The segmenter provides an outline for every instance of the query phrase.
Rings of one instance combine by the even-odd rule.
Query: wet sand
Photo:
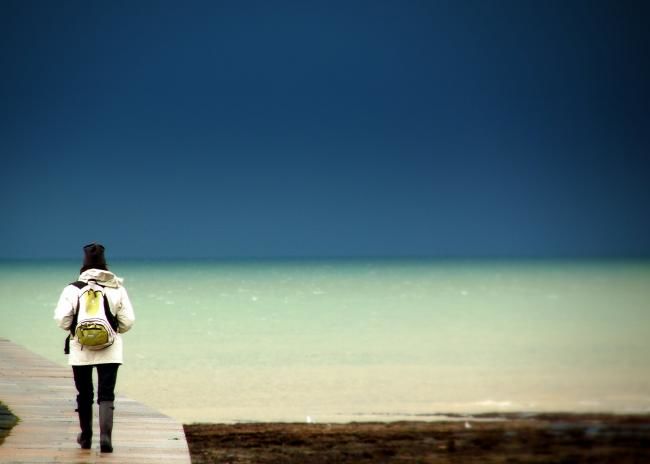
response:
[[[453,417],[451,421],[326,424],[262,423],[240,424],[193,424],[184,426],[193,464],[214,463],[415,463],[640,463],[650,462],[650,415],[568,414],[544,414],[536,415],[516,414],[498,415],[494,414],[469,417]]]

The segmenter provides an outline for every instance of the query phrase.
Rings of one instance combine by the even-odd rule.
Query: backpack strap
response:
[[[104,311],[107,319],[109,323],[115,332],[116,332],[117,334],[119,325],[118,323],[117,316],[113,314],[110,308],[110,305],[106,293],[104,293]]]
[[[73,319],[70,328],[70,333],[67,337],[65,341],[64,354],[70,354],[70,339],[74,336],[78,320],[79,302],[78,298],[74,311]],[[80,281],[76,281],[69,284],[74,286],[80,290],[85,287],[87,283]]]
[[[78,319],[79,305],[79,299],[77,299],[77,302],[75,307],[74,314],[72,322],[70,329],[71,333],[74,335]],[[71,284],[69,284],[74,286],[80,290],[84,288],[88,284],[85,282],[80,281],[76,281],[72,283]]]

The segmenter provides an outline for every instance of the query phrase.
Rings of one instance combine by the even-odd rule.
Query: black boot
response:
[[[100,437],[100,444],[101,452],[111,453],[113,452],[112,441],[113,416],[114,408],[114,401],[102,401],[99,405],[99,415]]]
[[[81,432],[77,435],[77,441],[82,449],[90,449],[92,440],[92,403],[78,403],[78,407],[77,411],[78,413]]]

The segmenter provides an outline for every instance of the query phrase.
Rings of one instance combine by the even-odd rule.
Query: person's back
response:
[[[94,396],[92,377],[93,367],[98,369],[98,394],[101,452],[112,452],[112,432],[114,401],[115,397],[114,392],[118,367],[123,363],[123,342],[121,334],[127,332],[133,325],[135,317],[126,289],[122,285],[122,280],[108,270],[104,256],[104,246],[94,243],[84,247],[84,260],[78,280],[65,287],[59,299],[54,317],[60,328],[70,332],[69,345],[66,343],[66,354],[69,354],[68,362],[72,366],[76,388],[78,392],[77,401],[81,432],[77,440],[83,449],[90,449],[92,439],[92,407]],[[95,292],[100,294],[106,317],[115,319],[115,331],[111,346],[100,349],[84,345],[83,340],[76,331],[81,300],[86,301],[95,297]],[[99,287],[99,291],[92,290]]]

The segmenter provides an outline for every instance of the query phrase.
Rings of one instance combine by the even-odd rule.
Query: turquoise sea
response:
[[[650,261],[453,261],[394,260],[248,261],[111,262],[111,270],[124,279],[138,317],[134,329],[125,336],[126,359],[118,378],[118,390],[185,422],[394,420],[406,418],[433,419],[440,413],[475,413],[493,411],[593,411],[650,412]],[[0,262],[0,337],[8,338],[62,365],[67,362],[62,352],[65,335],[52,320],[53,310],[63,285],[76,280],[79,262]]]

